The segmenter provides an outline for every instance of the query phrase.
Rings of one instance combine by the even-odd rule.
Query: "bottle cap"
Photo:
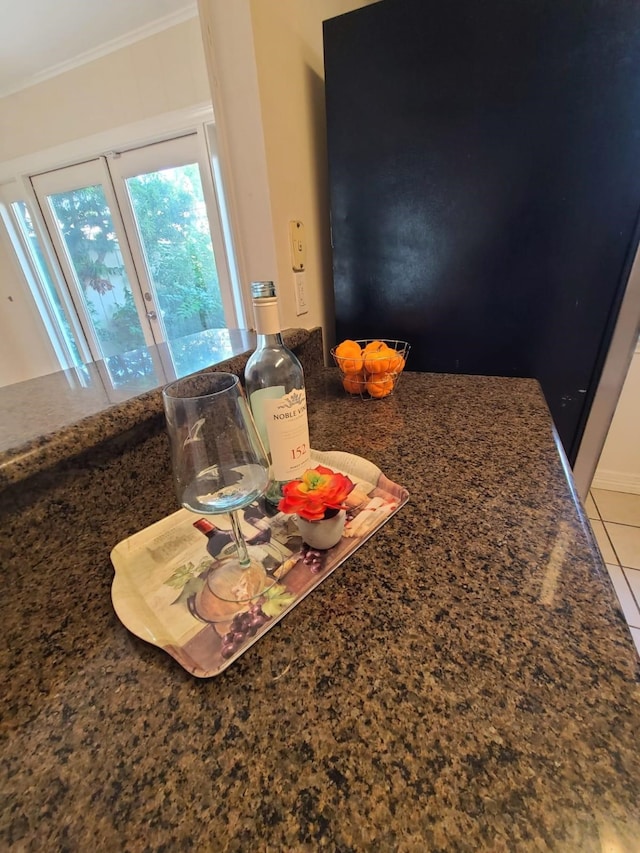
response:
[[[276,289],[273,281],[255,281],[251,283],[251,294],[253,299],[276,297]]]
[[[193,522],[193,526],[202,533],[206,535],[217,529],[214,525],[207,520],[202,518],[197,521]]]

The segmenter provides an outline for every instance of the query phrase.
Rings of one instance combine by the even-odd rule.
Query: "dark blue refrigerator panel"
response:
[[[574,461],[637,247],[640,204],[640,3],[629,0],[544,2],[537,0],[435,3],[430,0],[385,0],[323,23],[332,240],[337,339],[379,337],[406,339],[411,343],[410,369],[427,371],[534,377],[539,380],[570,461]]]

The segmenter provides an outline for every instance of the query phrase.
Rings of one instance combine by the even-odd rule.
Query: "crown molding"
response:
[[[197,2],[193,2],[184,8],[164,16],[82,53],[77,55],[69,60],[51,66],[35,74],[24,78],[19,84],[0,90],[0,99],[39,84],[47,80],[96,60],[116,51],[198,16]]]

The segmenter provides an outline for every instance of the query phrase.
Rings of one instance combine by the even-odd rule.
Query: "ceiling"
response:
[[[109,0],[99,3],[82,0],[0,0],[0,96],[14,92],[152,34],[197,14],[196,0]]]

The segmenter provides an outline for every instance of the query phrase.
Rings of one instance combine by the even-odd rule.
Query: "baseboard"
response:
[[[640,475],[635,473],[629,474],[617,471],[597,470],[592,483],[592,487],[601,489],[631,493],[636,494],[640,494]]]

